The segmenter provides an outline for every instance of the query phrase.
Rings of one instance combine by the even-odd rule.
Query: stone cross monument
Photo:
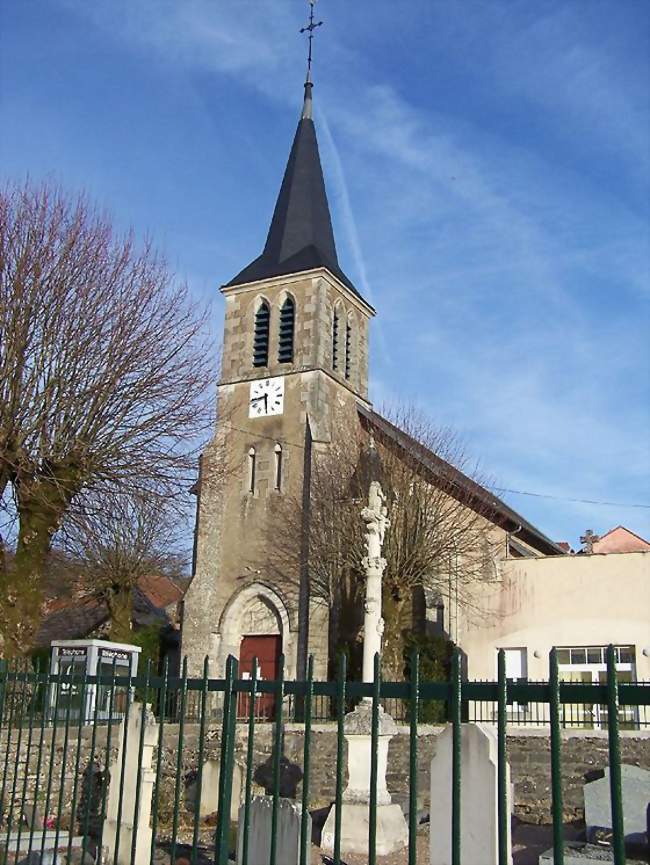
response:
[[[382,578],[387,562],[381,555],[385,533],[390,524],[385,503],[385,497],[378,481],[371,481],[368,506],[363,508],[361,515],[366,525],[366,541],[367,555],[362,561],[366,574],[366,598],[364,612],[363,677],[363,682],[372,682],[374,678],[374,659],[376,653],[381,653],[381,647],[384,624],[382,616]]]
[[[343,794],[341,821],[341,852],[367,854],[368,848],[372,728],[372,698],[364,698],[354,711],[345,716],[344,731],[348,746],[348,784]],[[364,620],[363,682],[372,682],[374,678],[374,655],[380,651],[384,623],[381,615],[382,597],[382,578],[386,563],[381,555],[385,532],[389,525],[385,497],[378,481],[372,481],[370,485],[368,506],[363,508],[361,515],[366,525],[366,543],[367,555],[363,560],[366,576],[366,596]],[[408,829],[400,806],[392,802],[386,783],[389,741],[398,732],[394,719],[380,708],[378,733],[376,851],[378,855],[387,855],[405,847],[408,841]],[[326,850],[334,850],[335,806],[332,806],[323,829],[321,845]]]

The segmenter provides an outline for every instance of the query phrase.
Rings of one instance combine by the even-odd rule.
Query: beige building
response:
[[[606,674],[605,650],[610,643],[616,647],[617,667],[621,681],[650,680],[650,550],[618,553],[509,559],[498,562],[499,581],[485,591],[480,609],[460,611],[458,640],[466,654],[469,679],[495,679],[497,672],[497,651],[504,648],[506,654],[506,672],[510,679],[526,677],[532,681],[549,679],[549,650],[557,647],[560,676],[562,680],[595,683],[604,681]],[[588,710],[598,721],[599,706]],[[520,707],[520,718],[527,721],[526,710]]]

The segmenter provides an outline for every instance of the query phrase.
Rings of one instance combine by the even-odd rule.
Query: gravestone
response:
[[[498,786],[497,763],[498,744],[495,729],[479,724],[461,724],[461,847],[463,862],[498,865]],[[431,763],[430,865],[451,865],[452,791],[452,747],[453,729],[449,725],[438,738],[434,757]],[[512,862],[511,845],[511,795],[509,766],[506,764],[506,779],[507,837],[508,861]]]
[[[127,729],[122,719],[118,735],[119,744],[117,757],[110,769],[110,782],[108,794],[107,814],[104,825],[103,844],[107,850],[108,861],[120,865],[131,865],[131,852],[132,842],[135,838],[135,854],[132,865],[149,865],[152,832],[150,821],[155,773],[151,767],[154,748],[158,741],[158,727],[149,704],[132,703],[130,710]],[[143,723],[144,730],[140,777],[138,773],[140,737]],[[139,784],[139,808],[136,820],[135,807]],[[119,846],[116,853],[118,830],[119,825]],[[120,792],[123,788],[122,801],[120,811]],[[126,755],[122,755],[126,742]]]
[[[611,848],[605,848],[592,844],[568,842],[564,847],[564,865],[605,865],[614,863],[613,852]],[[554,851],[550,849],[541,854],[538,861],[539,865],[554,865]],[[645,865],[644,860],[628,857],[626,859],[626,865]]]
[[[23,805],[22,813],[23,819],[29,829],[42,830],[45,826],[44,818],[39,808],[36,804],[26,803],[28,804]]]
[[[621,764],[621,780],[625,843],[634,847],[648,845],[647,824],[647,816],[650,799],[650,771],[628,764]],[[610,770],[607,766],[602,777],[588,783],[584,787],[585,819],[588,841],[594,840],[604,833],[610,834],[612,827],[610,788]]]
[[[201,790],[199,806],[199,817],[204,818],[218,811],[219,782],[220,772],[220,759],[210,759],[203,764]],[[237,821],[239,809],[242,800],[243,788],[243,770],[240,764],[235,762],[233,767],[230,817],[231,821]],[[193,812],[196,807],[196,803],[198,791],[198,785],[196,779],[188,787],[186,793],[186,801]]]
[[[285,865],[298,865],[300,858],[300,847],[302,812],[301,805],[290,799],[280,798],[278,803],[277,826],[277,849],[276,861]],[[248,865],[268,865],[270,852],[272,809],[272,798],[268,796],[256,796],[251,800],[249,817],[248,846]],[[243,848],[244,804],[239,810],[237,841],[237,865],[243,863]],[[307,821],[307,836],[311,844],[311,815]]]

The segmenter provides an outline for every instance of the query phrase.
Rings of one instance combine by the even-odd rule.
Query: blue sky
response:
[[[599,533],[619,523],[650,537],[650,509],[576,503],[567,498],[650,505],[650,256],[648,218],[650,167],[650,4],[633,0],[555,2],[398,0],[320,0],[314,66],[316,119],[341,265],[379,311],[372,328],[371,393],[376,404],[401,400],[417,403],[435,422],[455,428],[497,487],[556,496],[558,500],[504,493],[509,503],[554,538],[573,541],[589,526]],[[0,177],[52,179],[74,190],[84,188],[112,212],[118,225],[149,233],[198,295],[215,298],[215,351],[219,339],[221,302],[217,289],[261,251],[300,109],[306,44],[297,32],[307,18],[307,4],[298,0],[0,0]]]

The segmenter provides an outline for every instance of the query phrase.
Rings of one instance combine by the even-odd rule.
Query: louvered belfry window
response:
[[[337,310],[335,309],[333,314],[332,333],[332,367],[335,372],[338,368],[338,348],[339,326],[339,315]]]
[[[270,313],[270,308],[267,302],[263,301],[258,308],[255,315],[254,330],[253,363],[253,367],[264,367],[268,365],[269,343]]]
[[[345,342],[345,378],[350,380],[351,372],[351,363],[352,333],[352,328],[350,322],[346,321]]]
[[[293,298],[287,297],[282,305],[280,312],[278,359],[279,363],[292,363],[294,356],[294,336],[295,314],[295,306]]]

